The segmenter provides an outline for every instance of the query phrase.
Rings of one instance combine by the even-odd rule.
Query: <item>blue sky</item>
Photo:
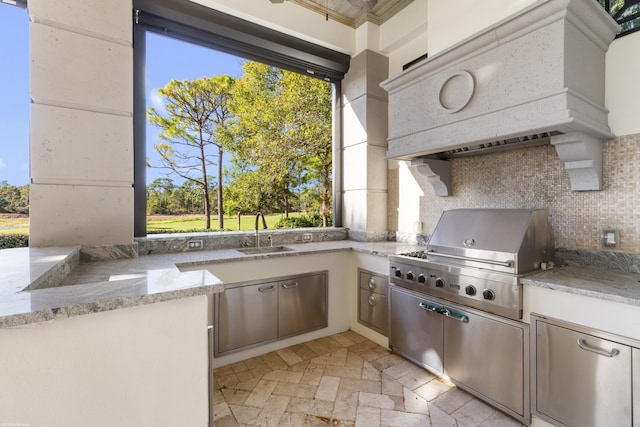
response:
[[[29,183],[29,57],[28,15],[26,9],[0,4],[0,127],[2,131],[0,138],[0,182],[6,181],[11,185],[23,185]],[[172,79],[190,79],[223,74],[237,77],[241,75],[241,58],[155,34],[147,33],[147,52],[146,83],[147,105],[157,107],[160,100],[157,91]],[[147,154],[152,165],[158,163],[152,147],[157,141],[158,129],[147,125]],[[147,169],[147,184],[159,177],[165,177],[166,173],[159,169]],[[178,178],[172,177],[178,183]]]
[[[28,51],[29,47],[28,26],[28,16],[26,10],[0,3],[0,130],[0,182],[5,181],[12,185],[23,185],[29,183],[29,66]]]

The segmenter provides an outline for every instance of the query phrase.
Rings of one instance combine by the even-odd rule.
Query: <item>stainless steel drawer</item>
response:
[[[371,292],[364,289],[360,289],[359,302],[359,321],[364,324],[386,336],[387,332],[387,311],[387,296]]]
[[[360,288],[375,292],[386,296],[388,293],[388,280],[387,276],[374,273],[362,269],[358,269],[359,273],[359,277],[358,280]]]
[[[632,347],[612,340],[599,331],[583,329],[575,330],[567,328],[563,322],[554,319],[544,320],[532,315],[532,328],[536,342],[535,354],[533,399],[534,403],[534,413],[557,424],[573,427],[606,426],[632,426]]]

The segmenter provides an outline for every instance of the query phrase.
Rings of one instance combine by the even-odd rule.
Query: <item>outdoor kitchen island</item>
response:
[[[209,295],[223,290],[221,282],[207,272],[180,273],[176,268],[141,268],[124,276],[122,269],[114,269],[110,278],[89,283],[56,287],[78,262],[79,248],[20,248],[0,251],[0,358],[0,424],[32,426],[111,426],[206,425],[209,416],[208,351]]]
[[[182,425],[206,426],[209,415],[209,335],[211,295],[225,288],[219,279],[198,266],[194,271],[182,272],[175,266],[234,261],[249,262],[267,258],[287,259],[294,263],[302,255],[317,257],[319,253],[332,254],[334,265],[355,247],[367,247],[368,255],[380,259],[384,269],[387,254],[415,246],[390,242],[366,244],[342,240],[289,246],[287,254],[245,255],[233,249],[142,256],[138,258],[96,262],[79,262],[79,247],[6,249],[0,252],[0,340],[3,350],[0,360],[0,423],[16,423],[53,426],[86,425],[98,426],[129,425],[141,426]],[[347,307],[347,278],[333,270],[334,281],[330,292]],[[342,309],[341,321],[330,320],[330,328],[317,332],[325,335],[349,329],[349,313]],[[347,264],[337,266],[346,272]],[[372,255],[380,251],[384,258]]]

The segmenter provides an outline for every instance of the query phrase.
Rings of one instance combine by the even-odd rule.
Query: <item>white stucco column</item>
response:
[[[133,136],[132,113],[133,94],[132,71],[132,0],[103,1],[99,0],[29,0],[31,81],[30,146],[31,191],[30,196],[30,246],[98,245],[133,244]]]
[[[387,147],[388,100],[386,93],[378,84],[388,77],[388,57],[370,50],[366,50],[352,58],[350,68],[342,83],[343,99],[343,177],[343,225],[350,229],[349,234],[351,239],[364,241],[387,240],[387,162],[385,158]]]

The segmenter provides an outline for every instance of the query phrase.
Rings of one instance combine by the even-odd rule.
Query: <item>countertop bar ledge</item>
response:
[[[57,319],[177,299],[224,291],[222,282],[206,270],[182,272],[173,264],[163,263],[157,266],[150,265],[128,272],[120,268],[117,261],[112,263],[110,276],[95,281],[68,283],[69,275],[76,269],[90,269],[105,263],[78,263],[80,247],[64,247],[60,248],[21,248],[0,250],[0,328],[14,327],[50,321]]]

